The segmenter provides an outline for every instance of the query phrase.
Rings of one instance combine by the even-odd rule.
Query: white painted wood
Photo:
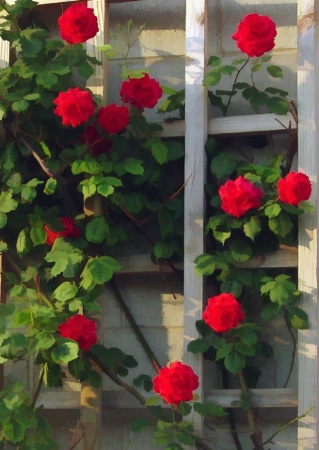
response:
[[[250,397],[252,406],[263,408],[297,408],[298,404],[298,394],[297,389],[250,389]],[[75,391],[55,391],[51,390],[42,392],[39,397],[36,406],[42,406],[46,409],[61,409],[61,405],[65,409],[78,409],[80,405],[80,393]],[[115,411],[118,410],[131,410],[133,415],[135,411],[145,409],[132,395],[124,391],[108,391],[103,393],[103,401],[102,399],[103,410],[108,409]],[[205,394],[205,401],[213,402],[225,408],[238,408],[241,393],[240,389],[231,389],[227,390],[219,389],[207,391]]]
[[[281,133],[285,133],[287,128],[296,129],[296,123],[290,112],[286,115],[279,115],[271,113],[263,114],[258,114],[242,116],[233,116],[216,118],[208,120],[208,134],[213,135],[241,135],[250,134]],[[185,121],[175,121],[160,123],[164,130],[157,134],[163,137],[181,137],[185,135]]]
[[[242,268],[290,268],[297,267],[298,253],[296,247],[284,247],[270,254],[264,256],[252,258],[252,259],[244,263],[238,264]],[[141,254],[139,255],[130,255],[123,257],[118,257],[117,260],[122,266],[121,270],[116,273],[120,275],[144,273],[149,273],[172,272],[172,268],[167,264],[158,265],[152,262],[149,254]],[[183,270],[183,263],[173,264],[179,270]]]
[[[307,311],[310,321],[309,330],[299,331],[299,416],[310,408],[315,407],[299,422],[298,433],[298,450],[310,450],[318,448],[319,417],[318,412],[318,262],[318,240],[317,235],[318,213],[306,214],[300,219],[299,254],[299,288],[303,294],[303,308]],[[318,20],[319,0],[298,0],[298,75],[299,147],[298,161],[300,170],[307,173],[312,182],[313,190],[311,200],[316,208],[318,203],[318,163],[319,141],[319,100],[318,77],[319,64],[318,49]]]
[[[185,213],[184,218],[184,346],[184,363],[191,365],[194,371],[199,377],[199,398],[203,397],[202,391],[203,387],[202,376],[202,357],[186,351],[188,343],[197,337],[195,322],[201,318],[202,314],[203,288],[203,278],[196,275],[194,261],[197,255],[202,254],[204,250],[203,233],[205,204],[204,203],[204,187],[206,167],[205,151],[204,147],[207,137],[207,92],[202,83],[205,71],[206,59],[207,18],[208,8],[207,0],[186,0],[186,55],[185,78],[185,179],[191,177],[185,187],[184,204]],[[202,421],[197,415],[193,415],[192,418],[196,431],[202,435]]]

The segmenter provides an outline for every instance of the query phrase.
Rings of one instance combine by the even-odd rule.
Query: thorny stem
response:
[[[223,116],[226,117],[228,112],[229,107],[232,99],[232,97],[235,91],[235,85],[241,72],[247,64],[249,62],[250,58],[248,57],[246,61],[243,64],[239,70],[238,68],[238,70],[233,83],[232,88],[231,94],[229,96],[227,104]]]
[[[297,345],[296,339],[291,329],[291,328],[287,322],[285,320],[287,328],[292,339],[293,344],[293,348],[290,366],[286,380],[283,387],[286,388],[290,379],[294,365],[296,353],[296,349]]]
[[[117,283],[114,278],[109,283],[112,289],[116,299],[119,304],[137,337],[141,345],[154,367],[159,373],[161,366],[150,346],[146,340],[135,320],[130,310],[126,304],[119,290]]]
[[[254,445],[254,450],[264,450],[264,448],[262,442],[262,437],[260,432],[258,429],[252,408],[250,407],[248,408],[246,412],[250,431],[250,437]],[[239,374],[239,379],[242,392],[242,394],[248,396],[249,399],[249,390],[246,381],[245,377],[242,371],[240,371]]]
[[[42,364],[41,367],[40,373],[37,385],[32,397],[31,406],[33,409],[35,406],[36,402],[41,390],[43,384],[44,374],[44,364]]]
[[[309,412],[313,410],[315,406],[311,406],[306,412],[299,416],[284,424],[277,429],[267,440],[263,442],[263,446],[269,443],[273,443],[272,441],[275,436],[288,427],[297,421],[307,416]]]

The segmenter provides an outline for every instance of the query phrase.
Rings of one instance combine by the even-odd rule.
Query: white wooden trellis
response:
[[[204,190],[204,178],[205,168],[204,145],[207,134],[242,134],[254,132],[282,132],[282,127],[276,120],[276,116],[272,114],[216,119],[207,122],[205,90],[200,86],[205,68],[205,50],[206,22],[208,14],[207,0],[186,0],[186,94],[186,121],[163,125],[162,136],[171,137],[186,136],[186,177],[192,176],[185,189],[185,284],[184,288],[185,302],[185,327],[184,332],[185,344],[185,361],[193,366],[195,371],[201,376],[201,361],[186,352],[186,347],[189,340],[195,337],[195,321],[200,318],[203,286],[203,281],[194,275],[194,257],[203,252]],[[299,75],[298,79],[299,93],[299,168],[310,175],[313,185],[313,202],[316,207],[318,187],[317,178],[318,170],[317,153],[319,149],[316,128],[319,123],[318,109],[319,105],[319,91],[317,86],[318,62],[318,29],[317,16],[319,8],[319,0],[298,0],[299,49]],[[317,407],[318,391],[318,326],[317,283],[318,271],[317,213],[305,215],[302,220],[300,233],[299,262],[300,289],[304,292],[304,307],[311,317],[310,330],[299,332],[299,394],[298,399],[300,415],[313,406]],[[136,408],[136,403],[131,401],[128,394],[121,392],[105,393],[98,397],[92,390],[83,392],[45,392],[40,395],[38,403],[49,409],[62,408],[79,408],[82,404],[82,417],[88,428],[87,441],[83,441],[82,450],[98,450],[100,446],[99,422],[103,408]],[[295,407],[297,403],[297,392],[291,389],[252,389],[251,401],[255,407]],[[299,423],[298,450],[316,450],[319,418],[315,407]],[[105,42],[108,28],[108,4],[131,0],[90,0],[89,5],[95,9],[100,21],[100,33],[97,38],[88,44],[88,51],[95,52],[96,45]],[[254,264],[264,267],[297,267],[297,255],[286,249],[264,260],[255,260]],[[125,257],[122,273],[144,272],[149,273],[158,271],[157,266],[150,263],[147,256]],[[239,390],[205,392],[205,399],[214,401],[226,407],[231,406],[232,401],[238,399]],[[90,88],[103,95],[106,85],[106,68],[92,78]],[[93,419],[83,404],[86,396],[92,394],[96,401]],[[3,41],[0,45],[0,66],[9,62],[8,44]],[[40,4],[66,3],[66,0],[41,0]],[[280,116],[280,121],[288,126],[291,118]],[[196,427],[201,431],[199,422]]]

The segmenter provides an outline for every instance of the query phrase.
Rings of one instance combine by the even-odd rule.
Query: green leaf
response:
[[[167,445],[166,444],[165,450],[184,450],[184,448],[179,444],[175,442],[172,442]]]
[[[219,83],[221,79],[222,74],[220,72],[216,71],[211,71],[204,77],[203,81],[203,85],[206,86],[213,86]]]
[[[148,375],[144,375],[142,374],[133,380],[133,382],[134,386],[139,387],[143,387],[146,392],[151,392],[153,388],[153,383],[152,378]]]
[[[235,343],[235,350],[239,353],[245,356],[255,356],[256,352],[256,348],[255,350],[252,346],[239,342],[240,343]]]
[[[210,346],[206,340],[198,338],[190,342],[187,347],[187,350],[195,354],[202,353],[206,352],[209,348]]]
[[[307,329],[309,328],[309,324],[308,317],[307,313],[301,309],[300,308],[291,306],[285,312],[285,318],[287,322],[290,326],[291,327],[295,329]]]
[[[43,192],[47,195],[51,195],[55,193],[56,188],[57,184],[57,180],[54,178],[50,177],[46,182]]]
[[[27,100],[23,99],[16,101],[12,103],[12,110],[17,112],[21,112],[27,110],[29,106],[29,102]]]
[[[0,192],[0,212],[4,213],[8,213],[14,210],[18,207],[18,205],[17,201],[13,199],[12,194],[10,191],[4,191]]]
[[[254,73],[260,70],[263,66],[263,64],[261,63],[254,63],[251,67],[251,72]]]
[[[152,154],[155,160],[161,165],[167,162],[168,158],[168,148],[161,142],[156,142],[152,144],[151,149]]]
[[[195,262],[196,266],[195,270],[198,275],[207,276],[212,275],[214,272],[216,267],[215,262],[214,256],[207,254],[202,254],[196,258],[194,262]]]
[[[284,99],[280,97],[272,97],[267,99],[267,105],[269,112],[279,114],[287,114],[289,110],[289,102]]]
[[[8,247],[7,243],[1,240],[0,241],[0,254],[1,254],[7,251],[8,249]]]
[[[233,173],[236,168],[237,165],[236,160],[232,155],[227,155],[227,156],[223,153],[224,154],[219,154],[219,155],[212,159],[210,167],[212,174],[215,175],[218,179],[222,179],[223,178],[228,177]]]
[[[153,249],[156,259],[168,259],[173,255],[174,251],[174,247],[171,243],[161,242],[156,242]]]
[[[57,289],[53,292],[52,296],[60,302],[64,303],[69,300],[73,299],[77,296],[78,289],[74,282],[63,282],[63,283],[59,285]]]
[[[195,402],[193,405],[193,410],[202,416],[211,415],[218,417],[223,417],[227,415],[221,406],[218,405],[210,402],[204,403]]]
[[[246,219],[245,217],[244,222],[243,228],[245,235],[251,239],[253,242],[255,238],[258,235],[262,229],[261,222],[260,218],[256,216],[252,216],[252,217]]]
[[[220,57],[216,56],[210,56],[208,61],[207,65],[212,67],[216,67],[220,65],[222,60],[221,59]]]
[[[189,446],[194,447],[195,443],[195,438],[192,436],[184,432],[177,432],[176,435],[177,439],[183,444]]]
[[[47,235],[46,236],[46,231],[41,227],[32,227],[30,231],[30,237],[34,245],[40,245],[45,243]]]
[[[242,355],[235,351],[233,351],[227,355],[224,360],[224,364],[226,369],[233,374],[236,374],[240,372],[245,367],[246,363],[246,358]]]
[[[92,283],[97,284],[103,284],[110,280],[113,276],[113,272],[121,269],[121,265],[113,258],[108,256],[103,256],[101,257],[97,257],[88,261],[81,275],[82,280],[81,285],[86,288],[88,282],[90,287]]]
[[[0,212],[0,229],[4,228],[6,226],[7,222],[7,214],[3,213],[5,212]]]
[[[230,65],[221,66],[218,68],[216,70],[221,73],[227,75],[231,75],[235,72],[237,72],[237,70],[234,66]]]
[[[159,397],[151,397],[147,398],[145,402],[145,406],[154,406],[158,405],[159,401],[160,403],[161,398]]]
[[[191,413],[192,407],[189,403],[183,402],[182,402],[178,405],[177,410],[177,411],[180,415],[185,416],[189,415]]]
[[[271,303],[262,308],[261,315],[262,320],[267,321],[273,320],[275,318],[281,313],[281,306],[277,303]]]
[[[281,67],[274,65],[270,65],[268,66],[267,67],[267,71],[272,77],[279,78],[283,78],[283,71]]]
[[[277,203],[273,203],[265,208],[265,215],[270,218],[276,217],[280,214],[281,210],[281,206]]]
[[[290,219],[288,214],[282,211],[280,215],[273,217],[268,221],[270,230],[274,232],[277,236],[285,237],[290,233],[293,228],[293,224]]]
[[[57,364],[66,364],[71,361],[77,358],[78,357],[79,347],[77,343],[73,342],[62,342],[56,347],[52,350],[51,355],[53,361]]]
[[[150,428],[150,423],[149,419],[143,418],[139,418],[141,419],[136,419],[132,421],[130,425],[130,429],[134,432],[138,432],[145,431],[149,426]]]
[[[229,353],[233,352],[233,347],[234,347],[232,343],[226,343],[225,345],[217,350],[216,357],[216,361],[217,361],[226,357]]]
[[[124,167],[126,171],[134,175],[141,175],[144,173],[144,169],[142,165],[143,162],[144,161],[133,158],[126,158],[124,161]]]
[[[257,341],[257,335],[254,330],[251,329],[244,326],[240,329],[240,338],[243,343],[249,346],[250,346],[254,345]]]
[[[241,240],[237,239],[234,239],[229,246],[229,250],[230,254],[234,261],[239,262],[243,262],[248,261],[251,257],[253,252],[251,246]]]
[[[56,75],[50,71],[46,70],[43,71],[37,74],[36,78],[36,82],[37,84],[42,86],[47,89],[49,89],[51,88],[58,83],[58,79],[57,75]]]
[[[99,216],[101,217],[96,217],[91,220],[86,227],[86,239],[90,242],[95,243],[99,243],[104,241],[109,233],[109,227],[105,217],[103,216]]]
[[[109,184],[107,181],[104,181],[98,185],[97,188],[97,192],[102,195],[102,196],[107,197],[114,193],[114,187],[110,185]]]

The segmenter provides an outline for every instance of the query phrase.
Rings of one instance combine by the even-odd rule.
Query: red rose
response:
[[[245,317],[240,305],[236,299],[232,294],[223,293],[208,299],[208,303],[206,308],[202,315],[203,319],[215,332],[224,333],[237,326],[239,322],[243,321]]]
[[[67,9],[58,19],[58,23],[60,30],[61,38],[71,44],[76,44],[84,42],[96,35],[99,30],[97,17],[95,16],[93,8],[89,8],[83,3],[75,3]]]
[[[98,122],[102,129],[106,130],[110,134],[115,134],[125,129],[129,122],[129,109],[125,106],[120,106],[114,103],[107,106],[100,108],[97,115],[98,119]]]
[[[63,323],[58,326],[58,330],[61,336],[67,338],[71,339],[75,341],[79,344],[80,349],[87,351],[89,351],[92,345],[93,345],[97,342],[96,325],[95,320],[90,320],[79,314],[77,314],[70,318],[69,318]]]
[[[153,108],[157,104],[158,100],[162,97],[163,91],[158,82],[154,79],[150,78],[148,74],[144,74],[144,78],[131,78],[127,81],[123,82],[121,87],[120,94],[122,101],[126,103],[130,103],[131,105],[135,106],[139,109],[148,108]]]
[[[105,153],[109,151],[112,145],[112,141],[101,136],[96,128],[95,123],[86,128],[84,132],[80,134],[80,140],[81,144],[87,143],[91,150],[92,154],[96,156]]]
[[[221,208],[227,213],[237,218],[245,214],[249,210],[253,208],[259,208],[260,204],[260,198],[262,198],[263,194],[261,189],[256,187],[249,181],[241,176],[240,176],[234,181],[230,180],[220,187],[218,192],[222,202]]]
[[[63,237],[76,238],[80,236],[81,232],[81,230],[74,224],[74,220],[71,218],[65,217],[61,217],[60,219],[63,225],[63,230],[61,231],[54,231],[50,229],[47,225],[44,225],[44,228],[47,234],[46,243],[47,244],[51,246],[54,244],[56,238],[59,237]]]
[[[67,92],[60,92],[58,96],[54,101],[54,104],[58,106],[55,108],[54,113],[62,118],[62,122],[64,126],[71,125],[72,127],[76,127],[81,124],[87,122],[90,117],[94,115],[95,109],[92,97],[90,92],[81,90],[79,87],[74,88],[70,88]]]
[[[245,16],[239,24],[237,30],[233,35],[232,38],[237,41],[237,47],[244,53],[251,57],[256,56],[262,56],[264,53],[273,49],[275,45],[274,39],[277,33],[275,22],[269,17],[260,15],[256,13],[252,13]]]
[[[157,393],[168,403],[177,405],[182,402],[192,400],[193,396],[193,391],[199,387],[198,376],[193,371],[191,367],[180,362],[172,362],[169,367],[164,367],[160,370],[158,375],[153,380],[153,390]]]
[[[278,188],[279,198],[282,202],[290,204],[296,206],[302,201],[308,200],[311,194],[312,190],[311,183],[308,176],[302,173],[296,172],[289,172],[285,178],[281,178],[278,182]]]

